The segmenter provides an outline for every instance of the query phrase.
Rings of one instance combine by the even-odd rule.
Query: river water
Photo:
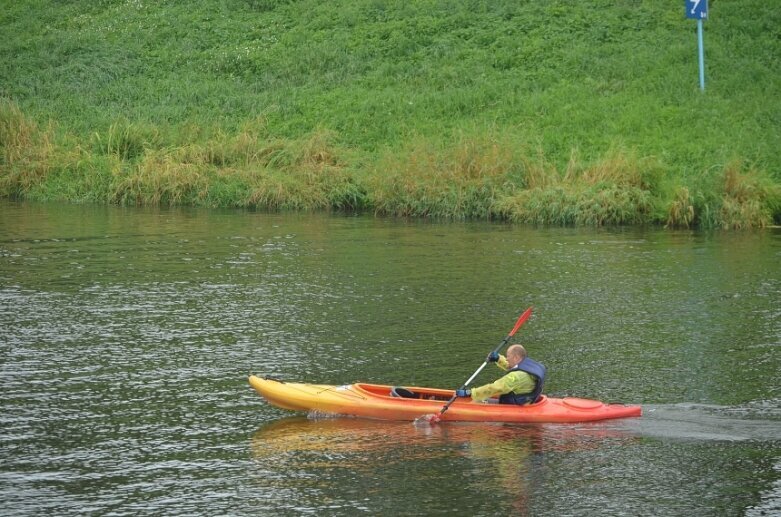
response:
[[[4,202],[0,202],[0,514],[61,514],[416,515],[451,513],[478,515],[765,515],[781,513],[781,230],[720,233],[634,228],[534,228],[496,223],[409,221],[363,216],[186,209],[146,209]],[[571,425],[440,424],[434,427],[290,413],[270,406],[246,384],[249,373],[330,385],[366,381],[388,384],[458,387],[477,368],[529,305],[535,313],[516,336],[549,371],[546,393],[642,404],[643,418]],[[475,383],[491,382],[498,373],[486,367]]]

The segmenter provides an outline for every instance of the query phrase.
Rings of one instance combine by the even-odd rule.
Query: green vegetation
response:
[[[781,11],[760,0],[712,0],[711,17],[705,24],[707,91],[698,90],[695,22],[684,19],[683,6],[654,1],[566,0],[426,0],[411,2],[388,0],[213,0],[209,1],[73,0],[66,2],[4,2],[0,20],[0,197],[128,204],[184,204],[306,210],[368,210],[381,214],[459,218],[493,218],[540,224],[660,224],[678,227],[754,228],[781,222]]]

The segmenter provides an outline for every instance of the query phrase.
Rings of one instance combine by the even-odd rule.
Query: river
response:
[[[272,214],[238,210],[155,209],[0,202],[0,513],[7,515],[69,514],[392,515],[770,515],[781,510],[781,230],[711,233],[643,228],[537,228],[489,222],[445,222],[376,218],[370,215]],[[588,424],[553,425],[440,424],[432,427],[291,413],[268,405],[246,383],[249,373],[308,382],[343,384],[357,381],[456,388],[468,378],[530,305],[534,315],[515,336],[548,369],[547,394],[642,404],[643,417]],[[499,373],[486,367],[475,383],[491,382]]]

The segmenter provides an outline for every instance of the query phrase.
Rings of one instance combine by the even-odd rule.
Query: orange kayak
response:
[[[285,409],[297,411],[318,411],[326,413],[387,420],[413,420],[425,415],[437,414],[454,394],[454,390],[414,387],[399,388],[383,385],[360,383],[338,386],[286,382],[253,376],[248,377],[250,385],[272,405]],[[502,422],[527,423],[571,423],[641,416],[641,407],[637,405],[608,404],[595,400],[568,397],[564,398],[554,398],[543,395],[536,403],[523,406],[496,403],[495,399],[488,402],[475,402],[470,399],[457,399],[442,416],[442,421]]]

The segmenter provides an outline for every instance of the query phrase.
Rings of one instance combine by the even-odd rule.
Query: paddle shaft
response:
[[[511,331],[491,353],[491,354],[496,353],[504,347],[518,330],[531,315],[532,307],[529,307],[519,318]],[[488,363],[487,358],[483,363],[466,382],[462,385],[460,389],[465,389],[477,376]],[[450,406],[455,400],[458,397],[454,394],[453,396],[440,411],[439,416],[445,413]]]

